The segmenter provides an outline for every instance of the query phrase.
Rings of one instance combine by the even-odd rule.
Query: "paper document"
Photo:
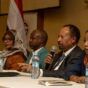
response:
[[[39,80],[39,84],[47,86],[71,86],[72,84],[67,81],[55,80]]]
[[[20,72],[16,70],[2,70],[4,71],[0,72],[0,76],[3,76],[1,75],[6,76],[11,76],[9,75],[13,76],[11,75],[16,76],[14,75],[21,76],[31,76],[31,74],[29,73],[24,72]]]

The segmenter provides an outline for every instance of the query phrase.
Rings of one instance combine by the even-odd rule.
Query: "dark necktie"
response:
[[[54,66],[54,68],[58,66],[65,58],[65,55],[63,53],[62,55],[57,61]]]

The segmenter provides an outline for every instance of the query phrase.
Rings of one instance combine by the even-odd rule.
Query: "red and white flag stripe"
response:
[[[25,28],[24,30],[25,26],[24,28],[23,14],[22,1],[23,0],[10,0],[10,4],[8,16],[7,21],[7,25],[10,31],[11,30],[15,30],[15,37],[16,41],[15,39],[16,43],[15,41],[15,47],[22,49],[26,55],[27,44],[26,35]]]

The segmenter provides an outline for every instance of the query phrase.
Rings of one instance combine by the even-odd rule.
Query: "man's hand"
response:
[[[19,69],[19,71],[26,72],[31,72],[32,68],[31,64],[22,63],[18,63]]]
[[[84,83],[85,81],[85,77],[83,76],[79,76],[81,77],[73,75],[71,76],[70,77],[70,81],[73,81],[79,83]]]
[[[52,56],[50,55],[48,55],[45,60],[45,63],[47,63],[51,64],[53,60]]]

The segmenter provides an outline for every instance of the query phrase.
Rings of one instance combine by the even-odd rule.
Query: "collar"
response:
[[[38,55],[39,51],[44,47],[42,47],[38,49],[34,51],[33,50],[33,55]]]
[[[65,56],[68,56],[72,50],[77,46],[75,45],[67,51],[63,53]]]

